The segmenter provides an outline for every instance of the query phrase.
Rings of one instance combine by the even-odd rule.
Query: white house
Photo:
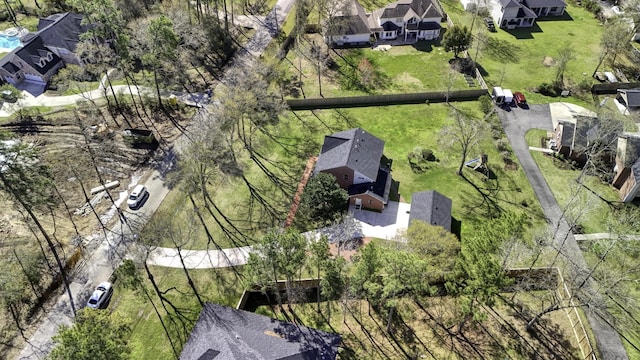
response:
[[[430,40],[437,39],[440,35],[440,23],[443,17],[443,13],[438,4],[430,0],[399,0],[388,5],[384,8],[374,10],[371,16],[373,22],[379,24],[378,28],[372,29],[378,36],[382,40],[402,38],[406,41],[415,40]]]
[[[372,33],[370,26],[368,17],[362,5],[356,0],[344,0],[339,2],[334,12],[325,24],[325,41],[329,44],[334,44],[338,46],[351,45],[363,45],[369,43]]]
[[[517,0],[499,0],[498,6],[494,7],[492,10],[492,17],[501,28],[513,29],[521,27],[532,27],[534,24],[537,17],[536,13]]]
[[[387,40],[401,39],[406,42],[413,42],[419,40],[431,40],[439,38],[443,13],[437,0],[399,0],[389,4],[383,8],[374,10],[371,14],[367,14],[357,0],[345,0],[336,7],[335,14],[330,17],[326,24],[327,42],[338,46],[368,43],[372,34],[376,39]]]

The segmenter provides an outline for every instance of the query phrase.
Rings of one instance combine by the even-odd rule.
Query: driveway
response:
[[[542,129],[551,131],[553,127],[553,117],[566,116],[562,109],[567,108],[573,111],[579,110],[573,105],[554,104],[550,105],[530,105],[530,109],[511,108],[511,111],[498,110],[505,132],[535,193],[540,203],[550,228],[550,232],[554,234],[554,248],[560,251],[572,266],[572,277],[575,284],[580,285],[589,272],[582,253],[568,224],[562,215],[562,211],[538,167],[530,153],[524,136],[529,129]],[[618,334],[608,323],[611,318],[606,310],[595,307],[589,307],[585,312],[595,337],[597,347],[603,359],[629,359]],[[590,277],[584,283],[582,290],[586,293],[592,295],[592,303],[602,303],[596,282]]]

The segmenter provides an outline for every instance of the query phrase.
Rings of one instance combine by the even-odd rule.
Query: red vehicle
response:
[[[525,107],[527,104],[525,96],[520,92],[514,92],[513,95],[516,105],[523,107]]]

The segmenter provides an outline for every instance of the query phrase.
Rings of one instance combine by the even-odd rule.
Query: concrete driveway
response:
[[[591,296],[594,303],[601,303],[597,283],[590,277],[583,282],[589,271],[583,255],[571,230],[551,190],[530,153],[524,136],[529,129],[542,129],[550,131],[553,129],[553,118],[567,117],[567,113],[578,113],[582,112],[581,108],[563,103],[547,105],[530,105],[530,109],[511,108],[510,111],[498,110],[505,132],[520,163],[540,203],[552,234],[554,234],[554,248],[562,253],[571,265],[572,274],[571,278],[578,285],[582,285],[582,291]],[[595,337],[597,347],[603,359],[628,359],[619,335],[609,324],[611,318],[606,310],[595,307],[590,307],[585,312]]]

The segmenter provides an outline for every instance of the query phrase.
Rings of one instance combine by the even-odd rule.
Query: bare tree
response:
[[[460,152],[460,164],[456,173],[461,177],[463,168],[468,156],[478,145],[485,135],[487,128],[487,124],[486,119],[492,115],[493,111],[488,114],[482,119],[478,119],[464,112],[457,108],[452,106],[451,108],[453,120],[453,124],[443,128],[440,133],[440,140],[444,146],[450,149],[454,149]]]

